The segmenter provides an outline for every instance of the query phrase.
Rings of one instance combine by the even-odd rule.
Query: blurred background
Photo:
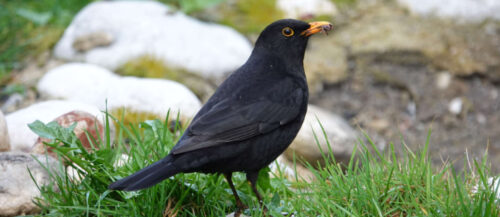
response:
[[[56,99],[72,100],[92,105],[103,111],[106,97],[112,114],[121,115],[125,108],[130,109],[125,118],[130,123],[166,115],[164,106],[183,110],[187,121],[227,75],[246,60],[259,33],[266,26],[277,19],[292,18],[308,21],[323,20],[332,22],[335,29],[328,34],[311,38],[304,63],[311,93],[310,103],[329,117],[338,117],[341,134],[349,127],[356,132],[341,139],[332,131],[332,139],[338,150],[349,150],[349,146],[365,133],[383,150],[393,143],[398,151],[408,147],[415,151],[424,145],[430,132],[429,148],[433,162],[440,166],[443,161],[453,162],[458,169],[463,168],[466,151],[471,159],[481,158],[486,151],[495,171],[500,172],[500,150],[500,1],[491,0],[251,0],[122,1],[30,0],[16,1],[0,0],[0,108],[6,117],[9,137],[5,132],[1,135],[4,150],[30,150],[34,139],[27,141],[16,124],[26,124],[26,114],[16,113],[35,105]],[[176,81],[166,84],[141,83],[123,76]],[[32,119],[56,118],[36,110],[28,110]],[[187,88],[177,87],[178,82]],[[331,119],[319,117],[320,121]],[[335,127],[326,128],[335,131]]]

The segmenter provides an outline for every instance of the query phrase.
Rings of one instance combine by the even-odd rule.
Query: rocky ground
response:
[[[304,63],[311,92],[310,107],[304,126],[290,148],[279,160],[291,176],[294,171],[285,167],[292,156],[299,156],[311,162],[321,160],[321,148],[326,150],[326,141],[322,140],[319,148],[315,143],[311,128],[318,134],[321,129],[316,118],[322,121],[337,158],[342,161],[347,161],[357,140],[365,131],[382,151],[392,142],[400,153],[403,149],[403,142],[413,150],[421,149],[431,129],[429,150],[433,162],[438,166],[444,161],[452,161],[457,169],[463,169],[465,153],[472,159],[480,159],[486,150],[494,172],[500,172],[500,135],[500,22],[497,14],[483,8],[499,8],[496,4],[483,6],[463,0],[464,5],[473,4],[468,12],[453,12],[450,8],[441,10],[429,0],[420,5],[410,0],[401,0],[397,3],[364,0],[352,5],[336,5],[329,1],[310,1],[317,7],[301,7],[301,0],[290,1],[280,0],[266,12],[280,17],[331,19],[335,26],[330,35],[316,36],[310,42]],[[85,8],[77,15],[55,48],[15,73],[12,84],[27,86],[25,93],[3,97],[0,118],[0,152],[0,168],[17,168],[20,161],[12,161],[27,155],[19,152],[42,154],[46,151],[40,148],[41,140],[26,125],[36,120],[44,121],[63,120],[64,124],[69,120],[75,120],[84,128],[89,126],[89,120],[97,121],[102,129],[102,115],[99,111],[108,108],[112,114],[119,115],[127,110],[126,122],[155,118],[163,119],[169,109],[182,110],[181,122],[187,122],[226,76],[243,62],[250,53],[257,31],[274,16],[253,19],[251,5],[237,1],[226,1],[220,5],[189,16],[156,2],[96,2]],[[37,209],[23,209],[26,200],[19,202],[20,209],[3,213],[31,213]],[[304,167],[296,170],[309,181],[310,175]],[[12,180],[0,183],[0,189],[11,188]],[[238,25],[234,20],[240,20],[246,26]],[[38,195],[35,188],[31,196]],[[184,31],[172,31],[182,27]]]
[[[473,23],[457,23],[450,20],[415,16],[404,10],[393,5],[373,5],[361,9],[346,18],[346,25],[339,27],[333,38],[323,38],[312,43],[322,43],[323,39],[343,48],[348,67],[341,81],[324,83],[323,89],[311,102],[345,117],[352,125],[370,132],[377,132],[387,141],[402,149],[402,140],[415,151],[425,143],[429,130],[431,130],[430,149],[432,160],[438,165],[444,161],[455,162],[455,166],[461,170],[466,151],[471,158],[478,159],[487,151],[492,165],[499,165],[500,161],[500,85],[500,27],[497,22]],[[500,167],[493,166],[494,171],[500,171]]]

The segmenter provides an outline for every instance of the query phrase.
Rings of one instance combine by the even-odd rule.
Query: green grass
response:
[[[0,78],[0,84],[5,83],[10,77],[11,70],[22,68],[27,58],[35,58],[42,53],[51,49],[55,44],[71,21],[73,17],[79,10],[93,0],[24,0],[20,1],[16,0],[0,0]]]
[[[159,0],[159,1],[168,5],[184,12],[188,14],[202,10],[206,9],[207,8],[213,7],[219,4],[225,0],[181,0],[183,1],[175,0]]]
[[[113,181],[131,174],[166,155],[178,138],[180,131],[169,131],[170,121],[153,120],[144,122],[136,126],[128,126],[120,125],[115,148],[109,144],[96,142],[94,146],[99,148],[91,152],[86,151],[72,133],[70,129],[64,129],[54,123],[44,124],[40,122],[35,122],[29,126],[39,135],[56,139],[53,143],[47,145],[54,146],[61,159],[77,170],[79,175],[85,178],[78,184],[65,175],[64,168],[47,168],[54,180],[55,186],[41,187],[42,196],[36,201],[43,211],[43,215],[54,216],[85,216],[89,215],[106,216],[161,216],[165,213],[173,214],[178,212],[180,216],[221,216],[225,213],[232,212],[235,206],[230,189],[222,176],[199,174],[180,174],[153,187],[142,191],[136,192],[108,191],[107,186]],[[236,174],[233,179],[245,203],[257,207],[257,202],[253,197],[250,189],[247,185],[243,174]],[[113,164],[123,153],[129,154],[130,158],[126,165],[115,169]],[[266,176],[262,176],[260,180],[270,182]],[[56,146],[60,142],[64,143],[62,147]],[[262,184],[264,191],[267,185]]]
[[[309,167],[314,172],[316,180],[311,183],[291,182],[281,178],[271,178],[267,175],[261,175],[259,182],[260,191],[264,193],[267,206],[272,216],[282,216],[282,212],[302,216],[498,216],[500,203],[495,198],[495,193],[487,183],[490,171],[485,163],[474,162],[471,169],[458,174],[452,169],[450,164],[445,164],[438,169],[432,168],[427,154],[428,140],[423,149],[416,153],[406,148],[406,156],[396,157],[393,145],[387,152],[371,152],[360,142],[362,147],[348,165],[340,166],[327,152],[324,157],[331,160],[320,170]],[[29,126],[40,135],[57,139],[51,145],[65,162],[76,169],[82,178],[81,182],[72,181],[64,172],[64,168],[48,168],[56,186],[41,186],[41,197],[35,201],[42,209],[42,215],[53,216],[162,216],[166,215],[189,216],[223,216],[235,210],[236,206],[229,187],[222,176],[201,174],[197,173],[176,175],[151,188],[135,192],[110,191],[106,188],[111,182],[128,175],[165,156],[182,133],[181,129],[171,131],[168,118],[164,121],[156,120],[143,122],[138,125],[119,126],[116,145],[96,141],[94,145],[100,148],[89,152],[83,148],[70,129],[64,129],[53,123],[45,124],[37,121]],[[263,216],[243,174],[239,173],[233,178],[243,202],[254,208],[246,211],[246,215]],[[123,167],[114,168],[113,164],[123,152],[131,156]],[[59,141],[65,144],[60,147],[55,146]],[[282,178],[281,171],[277,171],[277,176]],[[472,190],[475,185],[481,186],[476,190]]]
[[[317,180],[311,184],[307,184],[297,192],[298,200],[291,200],[291,206],[305,216],[313,216],[328,213],[328,216],[499,216],[499,202],[495,198],[495,192],[488,185],[486,180],[489,169],[487,165],[474,162],[474,168],[457,175],[450,164],[445,164],[439,169],[432,168],[427,153],[429,141],[428,139],[423,149],[415,153],[405,147],[406,156],[396,157],[393,144],[387,153],[361,151],[358,155],[358,161],[353,158],[346,168],[340,167],[333,161],[324,168],[314,171]],[[475,194],[473,188],[476,184],[481,187]],[[361,142],[362,150],[369,150]],[[370,146],[376,150],[375,145],[370,141]],[[482,162],[487,162],[486,155]]]

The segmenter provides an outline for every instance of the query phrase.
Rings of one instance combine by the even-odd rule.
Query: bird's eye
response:
[[[287,37],[290,37],[294,35],[294,33],[293,29],[289,27],[286,27],[282,29],[282,34]]]

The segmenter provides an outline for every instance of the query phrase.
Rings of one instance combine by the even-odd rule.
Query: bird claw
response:
[[[234,214],[233,216],[236,217],[240,217],[242,213],[241,212],[240,210],[237,210]]]
[[[264,205],[263,204],[262,209],[263,216],[269,216],[268,213],[268,208]]]
[[[248,206],[244,204],[240,201],[237,201],[237,204],[236,204],[238,208],[237,212],[241,212],[249,208]]]

